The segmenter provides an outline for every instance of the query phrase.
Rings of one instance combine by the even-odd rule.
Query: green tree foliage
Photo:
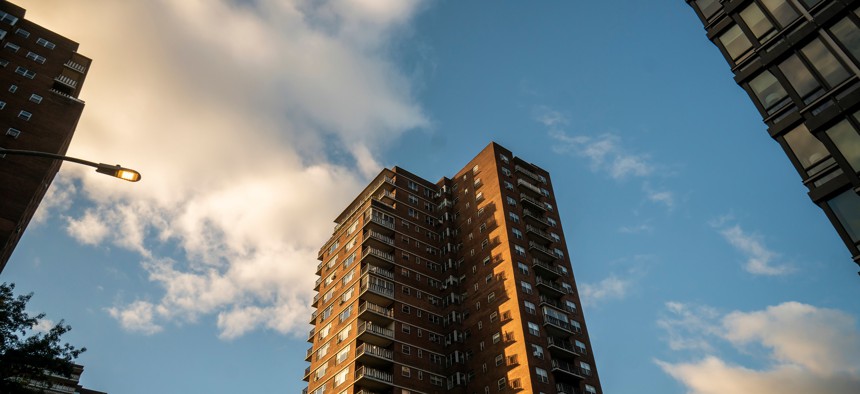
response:
[[[0,393],[32,392],[24,388],[31,381],[50,384],[45,378],[46,373],[68,377],[72,374],[74,360],[87,349],[83,348],[78,349],[67,343],[61,345],[61,336],[72,328],[62,320],[47,332],[40,332],[34,329],[45,316],[43,313],[32,317],[24,310],[33,293],[15,297],[13,293],[15,285],[3,283],[0,286]]]

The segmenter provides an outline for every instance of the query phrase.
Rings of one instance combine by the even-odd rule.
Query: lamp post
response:
[[[42,157],[57,160],[68,161],[77,163],[96,168],[96,172],[108,175],[131,182],[138,182],[141,178],[140,173],[135,170],[123,167],[119,165],[111,165],[103,163],[97,163],[77,158],[55,154],[44,152],[21,150],[16,150],[0,148],[0,156],[5,155],[14,155],[25,156]]]

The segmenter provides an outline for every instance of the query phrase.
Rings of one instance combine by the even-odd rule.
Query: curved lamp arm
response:
[[[0,148],[0,155],[15,155],[41,157],[57,160],[68,161],[96,168],[96,172],[109,175],[121,179],[132,182],[138,182],[141,178],[140,173],[135,170],[123,167],[119,165],[111,165],[103,163],[97,163],[77,158],[55,154],[44,152],[20,150],[16,150]]]

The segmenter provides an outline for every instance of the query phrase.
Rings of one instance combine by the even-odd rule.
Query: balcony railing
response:
[[[546,210],[546,205],[542,202],[524,193],[520,193],[520,199],[523,201],[528,202],[539,209]]]
[[[536,280],[536,284],[545,286],[563,294],[569,293],[568,289],[554,282],[544,279],[537,275]]]
[[[86,68],[82,65],[70,60],[64,63],[65,66],[70,68],[81,73],[85,73],[86,72]]]
[[[371,221],[393,230],[394,228],[395,230],[395,224],[392,222],[386,220],[378,216],[371,216]]]
[[[380,284],[367,282],[368,283],[362,283],[360,288],[363,291],[367,290],[390,298],[394,298],[394,291],[393,287],[384,286]]]
[[[551,361],[553,370],[560,370],[577,376],[581,378],[587,376],[591,376],[591,371],[582,368],[573,364],[561,360],[553,359]]]
[[[517,180],[518,185],[526,188],[527,189],[532,191],[539,195],[542,195],[540,188],[521,178]]]
[[[359,335],[365,332],[370,332],[375,334],[393,339],[394,337],[394,330],[383,327],[376,325],[371,322],[365,322],[359,326],[358,333]]]
[[[548,256],[552,258],[556,258],[558,257],[555,253],[555,252],[533,241],[529,241],[529,247],[543,253]]]
[[[392,246],[395,244],[395,240],[392,238],[384,235],[378,232],[371,230],[368,233],[370,238],[372,238],[380,241],[384,243]]]
[[[556,274],[561,275],[562,275],[562,272],[556,267],[547,263],[536,258],[535,257],[532,261],[534,267],[538,267]]]
[[[367,265],[362,269],[361,274],[362,275],[370,273],[390,279],[394,280],[394,273],[391,271],[386,269],[371,265]]]
[[[308,339],[309,341],[312,340],[315,334],[315,328],[313,328],[309,330]]]
[[[570,352],[574,353],[578,355],[585,355],[586,353],[584,348],[577,347],[569,341],[559,338],[551,336],[547,337],[548,345],[558,347]]]
[[[540,223],[546,227],[551,227],[551,224],[544,218],[542,214],[537,212],[526,209],[523,209],[524,216],[525,215],[531,217],[531,218],[539,223]]]
[[[360,356],[364,354],[369,354],[381,358],[389,360],[393,360],[393,351],[382,347],[367,343],[365,343],[356,347],[356,356]]]
[[[362,366],[356,370],[355,376],[356,380],[366,377],[370,378],[390,384],[393,383],[393,375],[390,373],[368,367]]]
[[[557,382],[556,387],[557,394],[578,394],[575,387],[571,385],[562,383],[558,383]]]
[[[390,318],[393,318],[394,313],[393,309],[386,308],[373,303],[368,301],[366,301],[359,306],[359,314],[364,313],[362,312],[368,311],[376,313]]]
[[[393,254],[384,252],[378,249],[372,248],[373,247],[368,247],[365,252],[365,255],[371,255],[379,258],[390,263],[394,263],[394,258]]]
[[[563,329],[572,333],[574,329],[569,323],[555,317],[551,316],[546,316],[545,314],[544,318],[544,322]]]
[[[78,82],[75,80],[69,77],[62,75],[55,77],[54,81],[61,83],[75,89]]]
[[[522,173],[528,176],[536,181],[541,181],[541,179],[538,175],[531,171],[519,165],[515,165],[515,171],[521,172]]]

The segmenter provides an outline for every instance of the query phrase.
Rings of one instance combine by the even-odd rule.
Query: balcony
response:
[[[355,394],[382,394],[382,393],[374,391],[364,390],[366,389],[362,389],[360,390],[355,392]]]
[[[520,200],[525,204],[527,204],[537,209],[541,212],[546,212],[546,204],[542,202],[537,199],[532,197],[525,193],[520,193]]]
[[[550,336],[547,338],[548,344],[548,350],[553,354],[554,358],[574,358],[585,354],[585,350],[575,346],[569,341],[565,339],[557,337]]]
[[[533,257],[532,264],[533,269],[542,274],[546,274],[553,280],[560,278],[563,274],[558,268],[551,264],[543,261]]]
[[[541,196],[543,195],[542,191],[538,187],[527,181],[521,178],[520,177],[517,181],[518,186],[525,188],[525,190],[528,190],[534,192],[537,196]]]
[[[540,252],[546,257],[554,261],[557,257],[555,252],[546,247],[541,245],[538,243],[533,241],[529,241],[529,247],[530,251]]]
[[[515,171],[519,172],[531,178],[536,181],[540,182],[542,181],[540,177],[540,176],[533,172],[520,165],[515,165],[514,167]]]
[[[394,351],[368,343],[360,344],[356,349],[356,357],[358,361],[365,365],[378,366],[382,367],[390,365],[393,361],[394,355]]]
[[[395,192],[383,189],[377,195],[377,200],[390,207],[393,209],[396,201]]]
[[[548,332],[552,332],[559,335],[564,336],[571,336],[574,332],[574,327],[569,323],[555,317],[544,315],[544,324]]]
[[[63,75],[59,75],[53,80],[72,89],[76,88],[78,82],[75,80],[69,77]]]
[[[360,291],[359,297],[364,300],[383,306],[388,306],[394,303],[394,284],[377,278],[365,275],[361,280]]]
[[[540,238],[548,243],[551,243],[555,241],[551,235],[547,232],[538,227],[530,225],[531,224],[526,224],[526,229],[527,233],[532,234]]]
[[[362,320],[371,321],[377,324],[385,326],[389,325],[393,320],[394,311],[393,308],[386,308],[368,301],[366,301],[359,305],[358,315]]]
[[[311,373],[311,368],[309,367],[307,367],[304,372],[303,377],[303,381],[308,382],[309,382],[309,378]]]
[[[305,360],[308,362],[310,362],[312,358],[313,352],[313,347],[312,347],[308,349],[307,348]]]
[[[562,383],[558,383],[557,382],[556,387],[557,394],[581,394],[574,386],[567,384]]]
[[[393,251],[395,243],[395,239],[379,232],[371,229],[365,233],[364,241],[365,245],[372,247],[390,254]]]
[[[556,283],[547,279],[545,279],[539,276],[536,276],[535,281],[539,291],[555,297],[560,297],[566,294],[568,294],[568,290]]]
[[[315,334],[315,327],[311,329],[310,328],[307,340],[309,342],[313,342],[313,341]]]
[[[573,364],[561,360],[551,359],[552,367],[552,371],[555,373],[559,373],[566,376],[571,377],[578,379],[583,379],[587,376],[590,376],[591,372],[590,370],[585,370]]]
[[[364,276],[369,273],[378,276],[382,277],[387,279],[394,280],[394,275],[393,271],[376,266],[372,265],[365,265],[361,271],[361,275]]]
[[[355,384],[362,387],[365,387],[372,390],[385,390],[390,388],[393,383],[393,376],[391,373],[376,369],[364,366],[360,366],[355,373]]]
[[[363,261],[371,262],[381,267],[390,268],[394,266],[395,259],[393,254],[370,246],[364,247],[362,258]]]
[[[544,218],[542,213],[523,208],[523,212],[525,220],[530,220],[536,224],[544,228],[548,228],[552,225]]]
[[[374,215],[370,217],[370,222],[373,223],[377,224],[387,229],[393,230],[395,229],[395,225],[393,221],[389,221],[379,216]]]
[[[312,312],[311,318],[309,324],[314,324],[317,317],[319,313],[318,309],[317,311]]]
[[[373,344],[378,346],[387,347],[393,342],[395,333],[393,329],[391,329],[377,325],[370,321],[365,321],[367,322],[360,323],[358,329],[357,339],[364,341],[362,342]]]
[[[315,308],[318,306],[318,302],[320,298],[320,294],[318,292],[313,298],[311,306]]]

